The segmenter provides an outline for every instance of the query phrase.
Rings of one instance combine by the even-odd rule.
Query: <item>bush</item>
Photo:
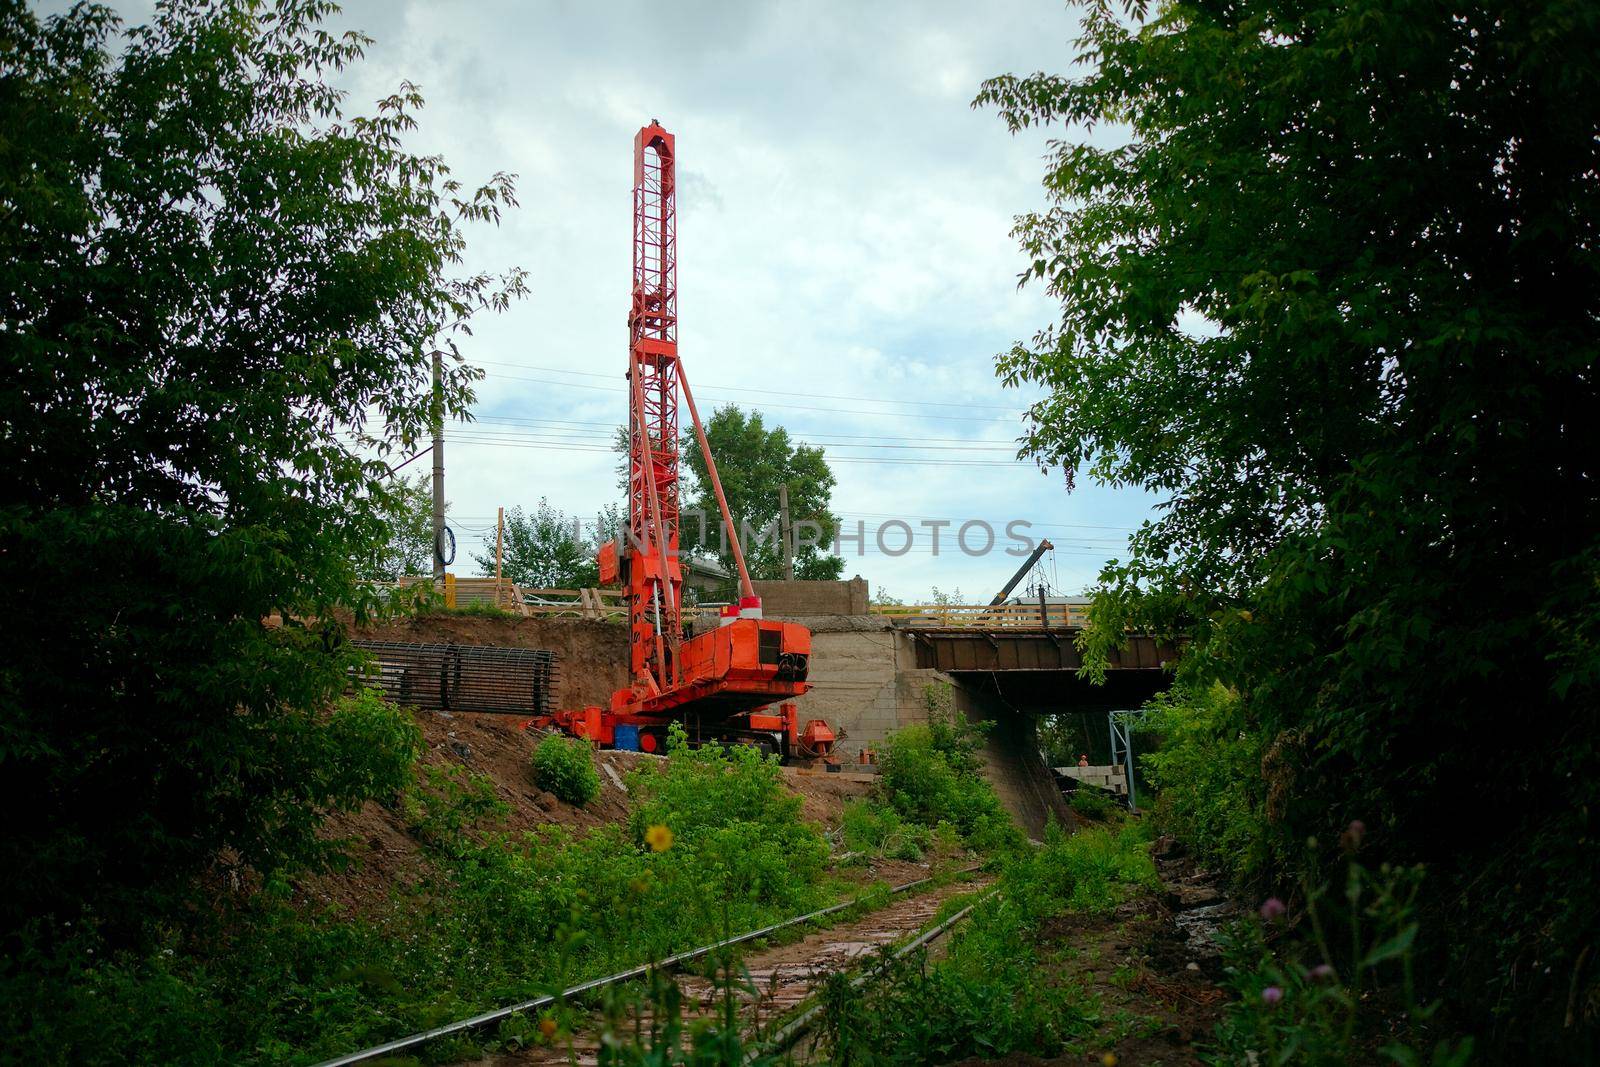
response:
[[[1079,784],[1070,796],[1070,806],[1076,814],[1089,818],[1102,821],[1108,818],[1114,809],[1113,801],[1099,790],[1092,787]]]
[[[536,783],[567,803],[580,807],[588,804],[598,797],[601,787],[599,776],[595,768],[592,748],[588,742],[577,738],[552,735],[540,742],[533,755],[533,770]]]
[[[980,848],[996,848],[1016,839],[1017,832],[991,786],[981,777],[975,752],[982,739],[981,730],[941,704],[930,686],[930,721],[896,731],[886,739],[880,758],[880,790],[887,803],[906,820],[931,828],[945,821],[954,826],[969,845]]]
[[[784,790],[776,763],[748,747],[689,749],[677,736],[666,764],[652,764],[632,776],[634,813],[628,826],[606,826],[584,834],[552,825],[527,833],[494,832],[493,823],[505,810],[487,780],[456,765],[419,767],[399,807],[433,863],[423,883],[358,919],[298,907],[287,883],[277,882],[201,934],[172,934],[151,953],[116,952],[99,931],[80,924],[26,940],[0,959],[0,1047],[29,1062],[91,1064],[128,1062],[269,1064],[314,1061],[632,965],[814,909],[827,899],[821,877],[828,849],[819,828],[801,820],[801,800]],[[478,1054],[476,1037],[428,1049],[429,1062]],[[670,843],[650,830],[665,826],[674,834]]]
[[[1067,910],[1104,914],[1111,912],[1132,887],[1156,889],[1160,882],[1148,850],[1148,831],[1140,823],[1130,821],[1116,827],[1083,829],[1069,836],[1052,822],[1047,826],[1043,848],[1023,852],[1009,863],[1002,884],[1006,896],[1027,912],[1031,921],[1041,921]]]
[[[1220,686],[1178,687],[1154,699],[1139,732],[1159,737],[1159,746],[1140,759],[1147,780],[1158,790],[1154,811],[1157,828],[1179,840],[1208,868],[1227,874],[1237,885],[1252,880],[1265,869],[1269,856],[1262,784],[1262,747],[1257,733],[1247,728],[1240,697]]]
[[[919,861],[933,844],[934,834],[931,829],[907,821],[893,807],[866,800],[850,800],[844,806],[840,826],[841,835],[846,848],[854,851],[874,853],[896,859]]]
[[[829,848],[819,826],[802,820],[803,801],[784,786],[778,757],[764,755],[752,746],[709,743],[692,749],[681,726],[674,725],[669,735],[667,761],[647,763],[628,778],[634,802],[629,825],[635,841],[644,844],[651,827],[665,827],[672,835],[671,863],[692,863],[705,868],[712,880],[693,890],[700,896],[733,900],[747,896],[798,910],[815,899],[812,887],[825,867]]]

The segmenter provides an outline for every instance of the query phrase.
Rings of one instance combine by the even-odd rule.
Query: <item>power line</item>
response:
[[[883,458],[867,457],[835,456],[829,458],[830,464],[838,463],[892,464],[945,466],[954,467],[997,467],[1021,469],[1023,464],[1013,461],[942,459],[916,459],[901,457],[887,457]],[[459,435],[453,435],[452,440],[464,446],[538,449],[553,451],[598,453],[616,456],[615,452],[608,447],[586,445],[521,442],[490,439],[466,438]]]
[[[942,438],[920,436],[920,435],[822,434],[792,434],[797,444],[862,442],[904,442],[962,444],[1015,451],[1017,443],[960,437]],[[506,416],[480,416],[463,425],[467,428],[483,424],[522,426],[544,429],[595,427],[613,430],[623,427],[621,422],[601,421],[530,419]]]
[[[913,412],[866,411],[781,403],[763,405],[768,408],[820,412],[831,414],[850,414],[886,417],[989,423],[996,422],[999,416],[984,418],[966,416],[926,414]],[[620,385],[611,387],[559,381],[549,379],[505,374],[497,372],[490,376],[495,379],[530,382],[572,389],[581,389],[606,392],[615,395],[625,394],[626,390]],[[731,399],[707,394],[705,400]],[[1020,416],[1021,412],[1010,409]]]
[[[562,444],[588,445],[604,439],[592,435],[575,437],[563,432],[541,433],[530,431],[495,431],[489,430],[477,432],[470,431],[458,431],[450,436],[452,440],[484,440],[531,441]],[[939,445],[860,443],[825,443],[825,450],[848,448],[934,451],[979,452],[1000,452],[1014,455],[1014,449],[1003,445]],[[605,445],[606,450],[615,451],[610,445]]]
[[[976,409],[1015,412],[1015,408],[1009,405],[972,404],[963,402],[944,402],[905,400],[878,397],[807,393],[811,398],[917,406],[952,407],[972,410]],[[576,371],[560,368],[519,363],[487,360],[474,360],[478,364],[603,379],[615,379],[619,375]],[[793,390],[776,390],[705,383],[705,388],[715,392],[743,392],[781,396],[793,396]]]
[[[922,519],[955,521],[947,516],[918,515],[899,513],[877,513],[857,511],[836,513],[861,518],[910,519]],[[1135,533],[1138,528],[1114,526],[1035,522],[1031,525],[1049,528],[1101,530],[1123,533]]]

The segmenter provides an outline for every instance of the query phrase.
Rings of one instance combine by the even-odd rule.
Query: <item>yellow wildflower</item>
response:
[[[1100,1059],[1104,1067],[1115,1067],[1118,1062],[1118,1057],[1112,1052],[1107,1051]]]
[[[671,848],[674,838],[672,831],[667,826],[660,824],[654,824],[647,829],[644,836],[646,842],[653,852],[661,853]]]
[[[545,1039],[553,1039],[557,1032],[558,1027],[556,1022],[553,1018],[545,1017],[539,1021],[539,1031]]]

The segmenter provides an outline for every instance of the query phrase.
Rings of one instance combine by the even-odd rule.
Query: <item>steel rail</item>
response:
[[[555,994],[547,994],[423,1031],[318,1063],[314,1067],[343,1067],[419,1046],[439,1038],[474,1030],[517,1014],[549,1006],[563,1000],[619,983],[647,976],[652,970],[671,969],[706,956],[715,951],[767,936],[787,928],[816,920],[857,906],[865,899],[864,895],[841,903],[622,971],[586,981]],[[934,881],[940,876],[932,875],[890,888],[891,897]],[[957,876],[975,873],[984,866],[980,864],[951,873]]]
[[[750,1050],[742,1061],[749,1064],[763,1055],[781,1053],[790,1048],[811,1026],[825,1006],[815,995],[811,1006],[783,1026],[768,1039]],[[900,959],[937,939],[971,914],[976,908],[1000,891],[996,888],[894,950],[891,958]],[[859,988],[874,976],[871,970],[866,970],[851,979],[851,988]]]

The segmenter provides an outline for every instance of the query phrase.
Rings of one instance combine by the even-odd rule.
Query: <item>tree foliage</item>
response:
[[[621,524],[617,505],[609,505],[596,516],[593,533],[585,536],[579,519],[551,506],[542,496],[532,515],[519,506],[506,512],[501,564],[501,575],[520,585],[550,589],[593,588],[599,584],[597,554],[601,542],[614,538]],[[473,554],[474,561],[487,575],[495,573],[495,555],[490,550]]]
[[[432,484],[429,474],[421,473],[411,479],[398,478],[384,505],[387,535],[376,547],[375,551],[358,564],[358,575],[369,581],[394,581],[401,577],[431,574],[433,565]]]
[[[746,413],[733,404],[720,407],[705,424],[706,436],[730,510],[741,530],[741,545],[752,580],[774,580],[782,578],[781,542],[773,534],[780,515],[779,486],[787,483],[791,523],[810,522],[819,533],[813,545],[797,544],[793,568],[797,580],[837,580],[844,562],[830,551],[838,525],[830,510],[835,478],[820,447],[792,442],[785,427],[768,428],[761,412]],[[697,509],[705,518],[703,538],[699,522],[685,521],[682,536],[684,550],[717,559],[730,574],[736,572],[731,547],[725,549],[720,534],[720,512],[697,440],[692,432],[684,434],[679,451],[693,480],[684,495],[684,509]],[[757,535],[744,537],[744,525]]]
[[[1600,935],[1600,891],[1591,877],[1600,660],[1600,515],[1595,360],[1600,330],[1600,258],[1596,258],[1600,9],[1566,2],[1427,4],[1405,0],[1180,2],[1124,9],[1102,0],[1085,5],[1079,74],[993,78],[978,96],[1015,128],[1054,122],[1087,134],[1051,142],[1047,209],[1018,218],[1016,232],[1030,263],[1023,277],[1060,300],[1061,318],[998,360],[1005,381],[1041,385],[1047,395],[1031,409],[1025,447],[1043,461],[1161,494],[1168,504],[1102,575],[1089,651],[1102,654],[1131,625],[1191,637],[1187,671],[1237,688],[1246,719],[1265,741],[1269,811],[1281,845],[1364,819],[1383,854],[1437,865],[1431,906],[1452,920],[1433,929],[1497,931],[1448,945],[1464,990],[1487,990],[1477,1005],[1563,1007],[1597,980],[1579,954]]]
[[[356,562],[376,555],[401,488],[385,478],[391,458],[410,453],[437,417],[464,413],[477,372],[462,364],[453,339],[477,310],[501,307],[523,287],[520,273],[498,278],[460,273],[464,223],[494,222],[513,194],[505,174],[476,189],[463,187],[439,158],[408,153],[402,143],[423,101],[408,83],[366,115],[349,115],[331,79],[362,55],[365,37],[328,34],[317,24],[334,6],[321,0],[159,4],[147,25],[125,29],[106,8],[86,4],[43,20],[12,0],[0,8],[0,280],[7,389],[0,393],[0,578],[13,604],[0,635],[0,757],[14,821],[0,849],[8,880],[0,924],[88,907],[103,918],[154,889],[178,887],[220,854],[267,873],[320,855],[317,813],[358,801],[402,739],[346,730],[324,713],[354,664],[332,609],[372,610]],[[445,351],[441,386],[430,385],[430,353]]]

